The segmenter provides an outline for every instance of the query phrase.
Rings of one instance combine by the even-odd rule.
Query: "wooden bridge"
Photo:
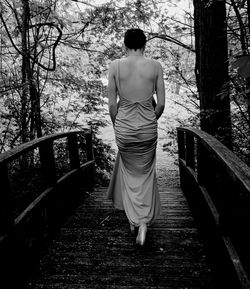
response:
[[[1,178],[0,199],[0,287],[4,289],[13,288],[37,289],[41,288],[52,289],[115,288],[120,289],[193,288],[250,288],[250,236],[250,169],[223,145],[205,132],[188,128],[178,128],[178,143],[181,187],[169,187],[167,178],[164,185],[159,186],[163,211],[161,217],[149,228],[145,247],[141,248],[135,245],[135,235],[131,234],[124,212],[115,210],[105,196],[106,188],[96,187],[94,182],[95,170],[91,133],[89,131],[62,133],[40,138],[0,155],[0,174]]]

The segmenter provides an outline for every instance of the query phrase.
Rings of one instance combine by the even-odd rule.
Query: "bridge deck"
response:
[[[102,288],[118,289],[127,288],[133,289],[140,288],[148,289],[159,288],[171,289],[176,288],[217,288],[213,283],[213,275],[210,268],[192,216],[182,192],[179,188],[166,188],[161,188],[160,192],[163,209],[162,215],[153,226],[148,229],[147,242],[144,249],[138,248],[135,244],[135,236],[130,233],[129,228],[124,212],[113,209],[111,202],[107,201],[105,197],[106,188],[99,188],[84,197],[82,204],[75,213],[64,225],[58,237],[50,247],[40,263],[39,269],[33,278],[27,284],[26,289],[51,288],[65,289]]]

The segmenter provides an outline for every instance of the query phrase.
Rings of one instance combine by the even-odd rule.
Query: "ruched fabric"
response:
[[[120,103],[114,126],[116,143],[118,147],[118,152],[113,172],[108,190],[108,197],[112,199],[115,207],[119,209],[124,210],[130,223],[133,225],[138,226],[143,222],[149,225],[155,220],[160,213],[160,200],[157,186],[156,171],[156,156],[157,134],[157,122],[152,102],[152,95],[145,100],[133,101],[126,99],[119,90],[119,79],[117,79],[117,85],[120,98]]]

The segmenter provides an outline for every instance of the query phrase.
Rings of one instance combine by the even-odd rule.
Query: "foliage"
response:
[[[230,0],[228,3],[228,19],[227,17],[228,29],[229,55],[230,71],[231,105],[232,109],[231,109],[233,129],[234,145],[234,150],[246,163],[250,164],[250,142],[249,138],[250,132],[250,86],[249,63],[250,52],[249,47],[250,40],[249,36],[250,28],[250,12],[249,1],[240,1]]]
[[[107,69],[110,61],[125,54],[122,44],[123,34],[127,28],[138,27],[144,29],[149,40],[147,46],[146,55],[161,61],[165,71],[165,80],[178,92],[179,87],[184,85],[194,91],[194,79],[192,70],[193,60],[191,15],[187,13],[185,17],[181,19],[169,12],[160,0],[152,1],[147,0],[137,1],[108,1],[102,5],[89,4],[83,5],[70,0],[60,1],[56,0],[42,1],[37,0],[23,1],[11,1],[3,0],[1,4],[1,78],[0,82],[1,99],[1,129],[0,146],[2,152],[17,145],[24,140],[28,140],[38,136],[39,128],[43,134],[82,128],[88,126],[98,135],[99,128],[107,124],[105,105],[107,101],[104,80],[107,76]],[[103,170],[104,179],[109,176],[114,155],[110,148],[95,136],[95,144],[98,167],[98,175]],[[182,1],[167,1],[170,8]],[[23,15],[27,18],[27,24],[23,23]],[[196,92],[191,92],[190,96],[196,98]],[[29,7],[25,7],[25,2],[29,3]],[[25,138],[21,136],[26,132]],[[25,30],[27,35],[22,35]]]
[[[208,93],[204,98],[204,91],[200,93],[206,103],[205,106],[208,106],[215,101],[215,106],[205,112],[201,111],[201,116],[209,119],[210,115],[216,114],[218,110],[221,110],[221,106],[216,104],[221,102],[223,108],[227,105],[226,100],[230,94],[230,119],[233,130],[226,134],[225,125],[220,125],[218,129],[219,134],[222,133],[227,140],[227,135],[232,135],[233,145],[233,151],[247,163],[250,164],[250,143],[249,139],[250,131],[250,92],[249,57],[250,7],[250,2],[242,0],[231,0],[222,2],[217,0],[205,1],[199,1],[193,0],[193,3],[196,4],[196,11],[202,7],[203,14],[199,20],[194,23],[198,31],[207,15],[213,11],[214,15],[218,12],[212,9],[214,7],[226,4],[227,43],[228,49],[228,60],[224,62],[226,71],[229,63],[229,80],[226,79],[224,83],[214,97],[212,96],[213,88],[212,78],[217,72],[212,70],[218,65],[218,49],[223,47],[211,39],[218,30],[216,26],[211,37],[206,34],[210,32],[207,26],[203,27],[205,32],[202,35],[202,40],[208,36],[208,42],[210,49],[204,48],[203,52],[206,51],[203,56],[206,60],[201,67],[204,68],[206,76],[203,80],[203,87]],[[200,51],[196,51],[197,58],[200,59],[201,55]],[[201,46],[198,35],[196,43]],[[200,72],[197,75],[198,83],[200,78]],[[209,61],[206,54],[211,54]],[[214,86],[218,79],[214,78]],[[209,24],[213,15],[210,14]],[[218,125],[215,118],[215,125]],[[225,106],[223,106],[223,101],[225,101]],[[224,28],[221,33],[226,30]],[[211,129],[209,122],[208,125]],[[220,121],[223,123],[223,119]]]
[[[115,154],[114,150],[112,150],[111,146],[105,143],[99,138],[94,133],[92,138],[93,146],[93,150],[95,162],[95,184],[102,186],[108,186],[108,184],[115,159]],[[57,179],[61,177],[70,170],[69,157],[67,149],[67,142],[60,140],[54,143],[55,157],[56,165]],[[78,138],[78,143],[80,155],[80,159],[83,163],[87,161],[86,148],[86,144],[85,137],[83,136]]]
[[[39,150],[35,149],[19,157],[8,164],[8,172],[10,188],[10,200],[13,216],[16,217],[37,197],[46,189],[46,182],[44,182],[42,175],[42,170],[40,161]],[[93,142],[93,146],[95,161],[95,170],[96,172],[95,177],[97,186],[107,186],[110,178],[110,172],[113,166],[114,160],[114,151],[106,144],[94,135]],[[56,178],[59,179],[70,171],[70,164],[67,143],[67,139],[60,139],[55,141],[53,146],[54,150],[56,174]],[[79,135],[78,144],[81,162],[87,162],[86,149],[86,141],[84,135]]]
[[[95,165],[95,170],[96,176],[95,174],[96,181],[96,185],[104,186],[108,186],[110,179],[111,175],[111,171],[112,171],[115,159],[115,150],[111,149],[110,145],[106,144],[100,139],[96,137],[93,140],[94,149]]]

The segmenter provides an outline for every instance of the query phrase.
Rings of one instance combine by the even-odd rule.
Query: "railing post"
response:
[[[178,147],[179,165],[180,184],[180,185],[183,190],[185,186],[186,176],[185,178],[185,173],[183,169],[183,165],[181,160],[185,160],[185,135],[183,130],[179,130],[178,128],[177,133]]]
[[[194,136],[188,133],[186,133],[186,156],[185,154],[186,161],[186,165],[194,170],[195,169],[194,146]]]
[[[86,133],[86,149],[87,157],[87,161],[93,160],[94,158],[93,148],[92,133],[88,133],[87,135]]]
[[[198,183],[199,185],[203,185],[205,184],[206,176],[206,151],[201,141],[198,138],[197,147],[197,175]]]
[[[68,142],[69,156],[71,169],[75,169],[80,167],[79,155],[78,146],[77,138],[77,134],[70,134],[67,138]]]
[[[11,205],[10,200],[10,188],[8,174],[8,168],[6,163],[1,163],[0,166],[1,185],[0,188],[0,234],[2,233],[6,233],[9,229],[13,227],[14,223],[14,217],[13,217]]]
[[[54,187],[56,184],[57,179],[56,174],[55,158],[54,153],[53,144],[53,140],[48,140],[46,141],[41,143],[39,147],[40,159],[42,170],[42,174],[46,187]],[[51,195],[44,215],[45,219],[48,234],[53,234],[56,227],[56,225],[58,218],[59,210],[57,209],[58,203],[57,199],[55,198],[59,197],[54,193],[55,194]]]
[[[184,135],[184,131],[180,130],[177,131],[178,145],[178,150],[179,158],[185,159],[185,144]]]
[[[94,160],[93,144],[92,137],[92,132],[87,134],[86,135],[86,145],[87,161],[91,161]],[[87,185],[87,189],[92,189],[94,186],[95,178],[95,174],[94,163],[90,168],[88,172],[87,178],[88,182]]]
[[[46,141],[42,143],[41,143],[39,147],[40,158],[42,170],[43,175],[45,183],[49,186],[51,186],[55,185],[56,181],[56,171],[54,154],[53,145],[53,141]]]

